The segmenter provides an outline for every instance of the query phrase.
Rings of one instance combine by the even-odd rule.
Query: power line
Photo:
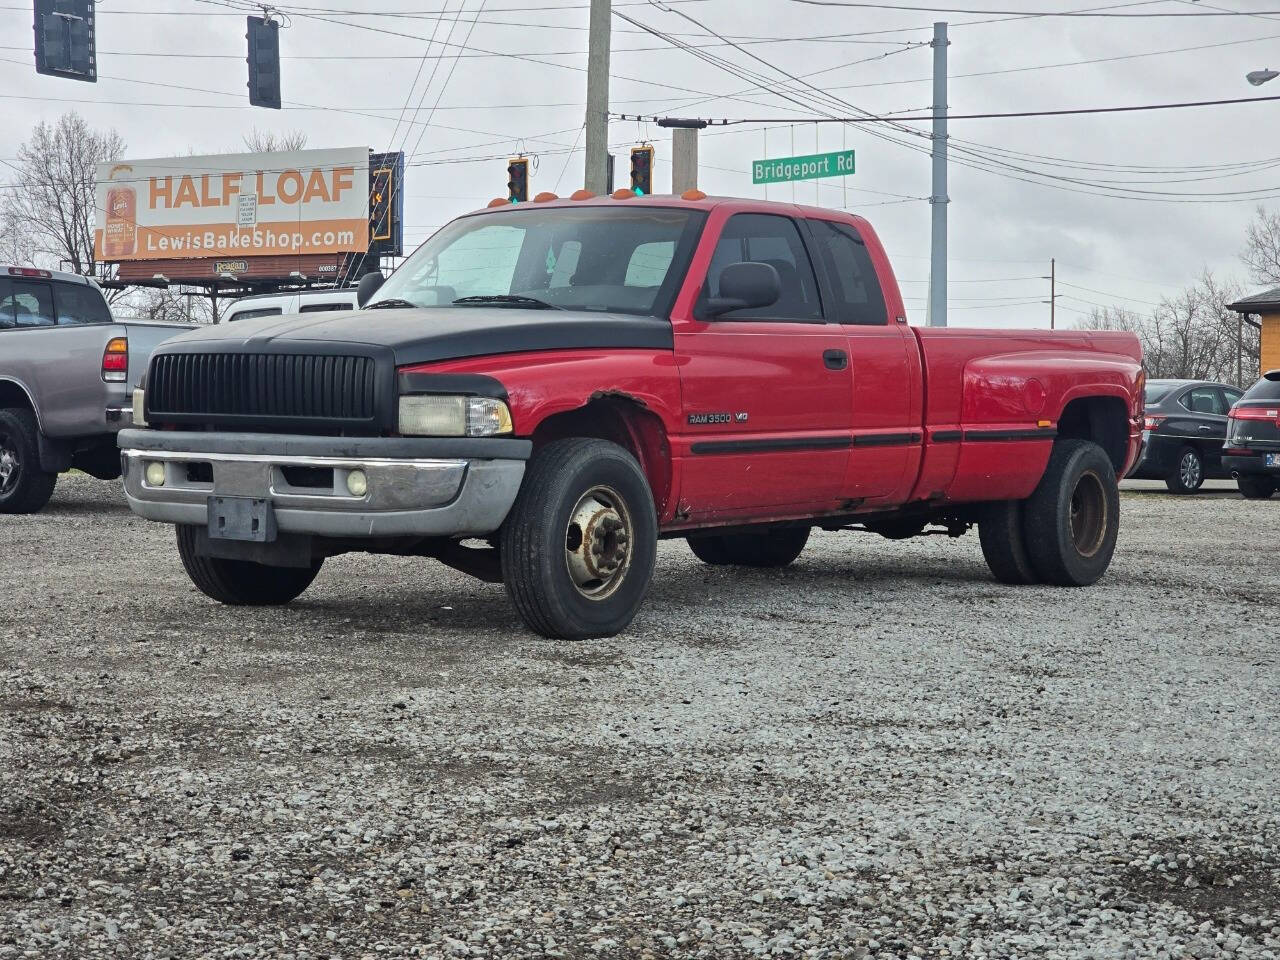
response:
[[[1252,103],[1274,102],[1280,99],[1280,95],[1275,96],[1251,97],[1122,106],[962,114],[948,114],[947,120],[1020,118],[1140,112]],[[872,115],[848,117],[762,118],[707,118],[706,122],[711,125],[823,123],[858,124],[884,122],[930,121],[932,116],[910,116],[888,117]],[[616,114],[611,114],[615,119],[658,122],[658,116]]]
[[[794,3],[814,6],[862,9],[878,9],[907,12],[925,12],[929,13],[989,15],[993,16],[1012,15],[1027,18],[1056,18],[1069,17],[1092,18],[1138,18],[1261,17],[1280,14],[1280,10],[1245,12],[1225,10],[1220,8],[1190,12],[1153,11],[1137,13],[1122,13],[1092,10],[1028,12],[1008,9],[982,9],[917,5],[902,5],[866,0],[790,0]]]
[[[1129,301],[1151,307],[1157,307],[1158,304],[1148,301],[1096,289],[1064,281],[1058,279],[1056,284],[1063,286],[1103,296]]]
[[[948,81],[994,76],[1086,65],[1092,65],[1219,48],[1280,39],[1280,33],[1263,36],[1159,50],[1086,59],[971,72],[949,75]],[[907,79],[885,80],[835,86],[827,88],[834,91],[924,83],[932,82],[932,77],[919,77]]]

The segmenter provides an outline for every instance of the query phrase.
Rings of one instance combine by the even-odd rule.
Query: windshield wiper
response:
[[[384,309],[407,308],[419,308],[418,304],[412,302],[402,298],[389,298],[368,304],[364,309]]]
[[[507,304],[515,306],[524,306],[542,309],[562,310],[563,308],[533,297],[518,295],[481,295],[463,297],[453,300],[452,304]]]

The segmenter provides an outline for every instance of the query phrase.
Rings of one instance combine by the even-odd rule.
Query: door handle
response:
[[[837,371],[846,369],[848,362],[848,356],[845,351],[836,349],[829,349],[824,351],[823,356],[824,365],[828,369]]]
[[[1202,424],[1198,426],[1198,430],[1207,432],[1213,430],[1213,426],[1209,425]]]

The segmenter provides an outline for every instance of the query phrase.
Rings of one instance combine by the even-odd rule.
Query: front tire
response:
[[[57,474],[41,470],[39,459],[39,428],[35,415],[26,408],[0,408],[0,514],[31,514],[40,511],[49,501],[56,485]]]
[[[574,640],[617,635],[631,623],[645,597],[653,576],[657,545],[657,518],[652,492],[638,462],[617,444],[590,438],[568,438],[552,442],[535,454],[500,534],[501,567],[507,593],[522,619],[532,630],[548,638]]]
[[[1172,492],[1178,494],[1190,494],[1196,492],[1204,482],[1204,461],[1202,456],[1194,447],[1186,446],[1179,451],[1178,459],[1173,471],[1165,480],[1167,488]]]
[[[702,562],[715,566],[735,565],[762,568],[776,568],[785,567],[797,559],[806,546],[811,530],[807,527],[789,527],[758,533],[698,536],[686,538],[691,550]]]
[[[1262,476],[1240,475],[1236,478],[1239,491],[1247,499],[1268,499],[1277,491],[1277,481],[1269,477]]]
[[[1083,586],[1095,583],[1106,571],[1113,555],[1119,528],[1119,492],[1114,468],[1108,456],[1098,445],[1088,441],[1074,439],[1057,441],[1042,479],[1025,506],[1024,527],[1027,549],[1037,574],[1046,583],[1063,586]]]
[[[177,544],[182,563],[193,584],[205,595],[220,603],[233,606],[278,606],[288,604],[302,594],[317,577],[324,559],[316,559],[310,567],[302,568],[272,566],[251,562],[203,556],[196,552],[198,527],[180,524],[176,529]]]
[[[1040,578],[1032,562],[1026,543],[1023,501],[1004,501],[989,505],[979,520],[979,535],[983,556],[991,572],[999,582],[1010,585],[1027,585],[1039,583]]]

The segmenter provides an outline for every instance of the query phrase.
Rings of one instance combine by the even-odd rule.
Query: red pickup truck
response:
[[[797,559],[812,530],[864,529],[898,540],[937,528],[956,537],[976,525],[991,572],[1004,583],[1092,584],[1106,571],[1116,543],[1119,505],[1117,483],[1138,455],[1144,380],[1139,342],[1129,334],[910,327],[888,259],[871,226],[860,217],[825,209],[704,196],[595,198],[581,191],[572,198],[499,205],[456,219],[424,243],[384,284],[376,273],[361,280],[361,310],[258,319],[186,333],[158,348],[136,401],[135,428],[120,433],[126,492],[136,514],[176,525],[180,556],[193,582],[210,597],[229,604],[286,604],[307,589],[327,556],[353,551],[430,557],[495,582],[500,580],[528,627],[551,638],[611,636],[629,625],[651,584],[659,538],[685,538],[698,559],[714,565],[783,566]]]

